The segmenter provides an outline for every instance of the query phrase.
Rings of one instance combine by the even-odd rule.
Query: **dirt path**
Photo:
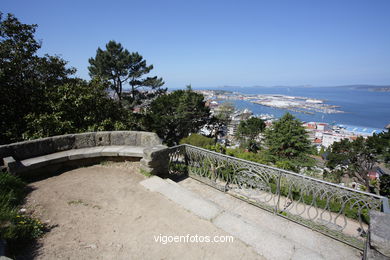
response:
[[[208,259],[262,259],[252,249],[237,239],[232,243],[173,243],[163,244],[155,241],[155,236],[163,235],[218,236],[230,235],[220,230],[207,221],[200,219],[158,194],[149,192],[138,183],[146,178],[138,172],[138,163],[116,163],[107,165],[100,165],[68,171],[60,175],[29,184],[35,190],[30,193],[25,207],[54,228],[40,240],[41,246],[37,251],[35,259]]]

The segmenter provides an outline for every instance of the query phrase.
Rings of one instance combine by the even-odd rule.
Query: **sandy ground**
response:
[[[155,241],[155,237],[162,235],[219,236],[228,236],[229,234],[217,228],[208,221],[203,220],[181,208],[161,195],[147,191],[138,183],[147,177],[140,175],[137,162],[128,163],[113,163],[82,168],[66,172],[56,176],[29,184],[34,190],[29,194],[25,207],[36,216],[53,228],[39,240],[40,247],[34,252],[35,259],[204,259],[261,259],[252,248],[237,239],[230,243],[173,243],[163,244]]]

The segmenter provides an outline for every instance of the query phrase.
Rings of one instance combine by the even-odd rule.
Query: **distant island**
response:
[[[390,92],[390,85],[381,86],[375,85],[348,85],[344,86],[338,86],[342,88],[347,88],[359,90],[366,90],[376,92]]]
[[[257,86],[259,85],[252,86],[248,86],[246,87],[255,88],[345,88],[359,90],[365,90],[375,92],[390,92],[390,85],[379,85],[357,84],[350,85],[328,86],[315,86],[306,84],[306,85],[285,86],[281,85],[269,86]],[[235,91],[225,90],[226,89],[234,89],[247,88],[244,86],[220,86],[216,87],[212,87],[210,90],[217,91],[217,90],[222,92],[217,94],[225,94],[234,92]]]

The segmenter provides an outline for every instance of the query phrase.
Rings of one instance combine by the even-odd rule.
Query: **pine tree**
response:
[[[95,58],[89,58],[90,67],[88,67],[91,78],[99,77],[110,82],[111,89],[114,90],[119,100],[123,100],[123,91],[124,85],[128,83],[131,88],[131,95],[127,98],[131,105],[135,105],[140,103],[146,99],[151,99],[157,95],[164,93],[167,89],[159,89],[164,83],[163,78],[153,77],[143,77],[153,69],[153,65],[147,65],[145,59],[137,52],[130,53],[128,50],[123,48],[121,44],[114,41],[109,41],[106,45],[106,50],[99,49],[98,47]],[[143,92],[138,90],[143,87]]]
[[[189,88],[186,90],[178,90],[166,95],[158,96],[150,105],[146,114],[148,130],[156,132],[169,145],[173,145],[178,144],[181,139],[188,136],[191,133],[195,133],[209,121],[210,112],[209,108],[205,106],[204,98],[203,95],[194,92]]]
[[[257,140],[258,135],[262,132],[263,132],[266,126],[263,120],[262,119],[253,117],[246,120],[240,122],[237,129],[236,138],[242,142],[243,146],[244,146],[251,151],[255,152],[257,151],[259,146]]]
[[[295,169],[304,166],[313,166],[313,159],[308,156],[311,151],[311,146],[306,131],[302,125],[301,121],[297,119],[288,112],[284,116],[274,123],[272,127],[265,132],[265,141],[268,148],[267,152],[271,162],[280,164],[281,165],[288,165],[287,169]]]
[[[89,60],[90,66],[88,67],[90,74],[91,78],[99,77],[103,79],[111,81],[110,87],[114,90],[119,100],[123,99],[122,98],[123,85],[129,78],[129,71],[131,67],[131,55],[128,50],[124,49],[121,44],[114,41],[109,41],[106,45],[106,51],[99,48],[97,50],[95,58],[90,58]]]

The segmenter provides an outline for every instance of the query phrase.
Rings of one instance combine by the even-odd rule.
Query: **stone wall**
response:
[[[99,146],[124,145],[146,147],[151,147],[162,144],[161,140],[155,133],[136,131],[112,131],[108,132],[89,132],[85,133],[64,135],[51,137],[15,143],[0,146],[0,159],[12,156],[16,160],[22,160],[68,150]],[[0,160],[0,164],[3,165],[3,160]]]
[[[169,158],[167,150],[167,146],[161,145],[157,145],[159,146],[156,146],[144,149],[144,155],[140,162],[141,164],[140,168],[144,171],[154,175],[157,175],[161,177],[167,177],[168,173],[169,162]]]
[[[390,259],[390,214],[376,211],[370,211],[370,222],[369,233],[365,250],[364,259],[371,260],[381,260]]]

